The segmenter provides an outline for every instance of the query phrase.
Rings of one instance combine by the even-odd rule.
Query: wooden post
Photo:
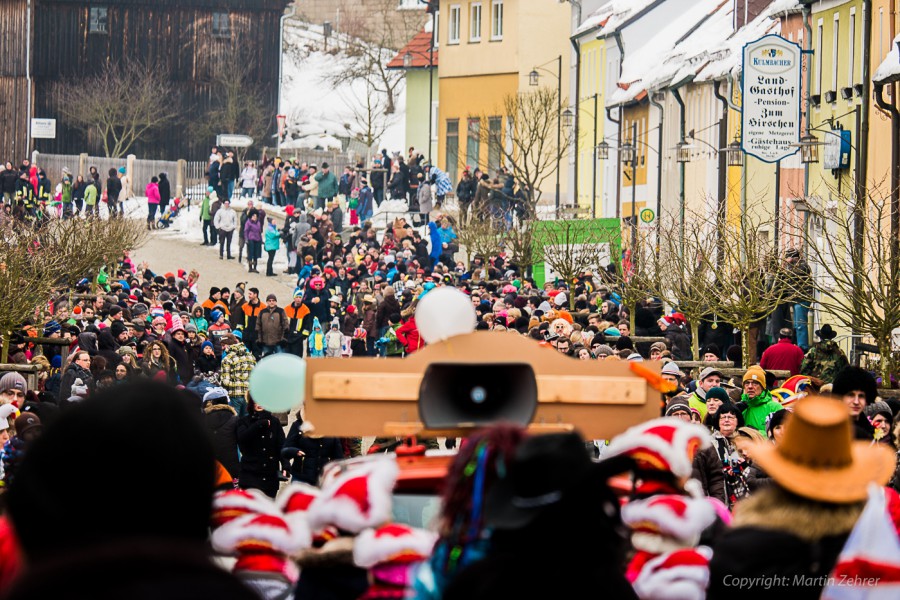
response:
[[[179,159],[177,162],[175,189],[175,197],[182,198],[184,193],[187,164],[187,161],[183,159]]]

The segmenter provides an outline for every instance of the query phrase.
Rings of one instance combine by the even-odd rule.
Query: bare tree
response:
[[[37,229],[10,222],[0,230],[0,333],[3,337],[1,362],[7,362],[10,335],[17,327],[43,307],[56,289],[73,286],[74,281],[105,265],[113,264],[125,250],[136,248],[143,243],[146,234],[139,222],[131,219],[89,220],[76,219],[62,220],[53,219]]]
[[[461,248],[465,248],[467,258],[471,261],[473,257],[480,256],[485,259],[500,252],[504,242],[504,227],[496,217],[485,207],[470,212],[467,218],[458,220],[458,241]]]
[[[623,306],[627,307],[630,321],[631,332],[635,331],[635,317],[637,305],[648,297],[653,296],[661,296],[660,290],[664,287],[667,276],[661,269],[659,254],[654,247],[651,232],[643,231],[636,231],[631,237],[630,245],[626,252],[627,260],[622,261],[614,273],[608,273],[621,299]]]
[[[395,122],[397,115],[387,112],[387,102],[385,96],[374,94],[365,94],[361,99],[343,98],[352,111],[354,121],[344,125],[348,134],[355,138],[368,148],[372,148],[377,145],[388,128]]]
[[[205,83],[209,86],[211,103],[204,116],[192,123],[193,134],[199,138],[212,140],[219,133],[230,133],[247,135],[253,138],[255,146],[263,146],[272,121],[272,116],[261,88],[256,83],[257,77],[250,62],[245,55],[247,51],[235,44],[216,57],[217,66]],[[250,148],[235,149],[238,162],[242,162]]]
[[[710,295],[710,308],[741,332],[743,365],[751,365],[753,360],[751,349],[755,347],[750,334],[754,324],[763,320],[775,311],[790,295],[790,291],[784,284],[790,276],[786,263],[778,257],[770,241],[759,234],[760,230],[773,229],[774,218],[767,215],[762,204],[750,202],[746,208],[740,221],[721,220],[718,215],[694,215],[699,220],[692,223],[692,227],[701,232],[708,232],[721,253],[716,264],[716,274],[715,293]],[[715,254],[707,254],[702,260],[706,266],[714,261]],[[689,246],[685,243],[685,256]]]
[[[417,33],[423,22],[422,11],[399,11],[397,0],[378,0],[366,15],[353,9],[356,3],[345,2],[343,22],[341,28],[345,33],[335,40],[347,59],[347,67],[331,75],[327,80],[333,87],[338,88],[357,82],[365,82],[368,92],[383,95],[384,99],[384,113],[390,115],[396,111],[396,97],[404,81],[403,71],[386,68],[397,52]]]
[[[562,219],[536,221],[534,225],[533,242],[540,247],[544,263],[562,280],[571,285],[575,279],[586,271],[598,269],[601,256],[619,244],[619,232],[609,232],[598,228],[592,220]],[[569,294],[570,308],[574,308],[574,295]]]
[[[816,206],[814,202],[809,205],[811,227],[804,235],[804,243],[809,261],[817,272],[814,282],[817,295],[800,281],[794,281],[793,291],[797,297],[818,304],[819,308],[846,328],[872,339],[880,354],[879,371],[887,382],[898,366],[898,357],[891,344],[892,330],[900,326],[900,252],[895,229],[897,216],[888,198],[871,195],[861,204],[845,195],[828,207]]]
[[[571,140],[572,132],[561,124],[559,108],[566,105],[565,99],[560,99],[556,88],[543,87],[530,92],[506,95],[492,114],[473,115],[469,118],[479,118],[477,133],[469,130],[468,135],[476,135],[482,145],[487,146],[489,155],[493,152],[508,169],[519,185],[531,212],[536,213],[536,206],[540,199],[542,186],[554,175],[566,156]],[[490,126],[491,120],[499,116],[505,117],[499,128]],[[560,143],[556,144],[559,133]]]
[[[86,78],[73,78],[54,85],[54,94],[59,100],[59,111],[72,125],[100,139],[106,157],[119,158],[127,154],[136,141],[153,134],[175,119],[177,115],[177,102],[163,90],[168,89],[168,79],[164,71],[133,61],[126,61],[120,64],[107,63],[97,75]]]

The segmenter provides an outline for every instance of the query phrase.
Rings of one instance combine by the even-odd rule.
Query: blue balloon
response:
[[[295,355],[287,353],[280,353],[267,356],[259,361],[251,372],[249,380],[250,393],[254,401],[272,412],[287,412],[302,402],[304,398],[306,377],[306,364],[305,360]]]

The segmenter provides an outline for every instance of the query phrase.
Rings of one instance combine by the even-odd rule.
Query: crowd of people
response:
[[[290,163],[265,165],[262,176],[251,163],[239,174],[233,156],[216,154],[200,213],[206,245],[218,245],[221,260],[233,259],[231,236],[238,230],[237,260],[254,272],[265,248],[268,274],[273,274],[273,255],[283,249],[297,284],[289,299],[240,282],[203,285],[197,269],[160,273],[123,255],[114,274],[102,274],[50,299],[40,315],[9,336],[9,362],[40,367],[32,382],[15,371],[0,376],[0,477],[16,538],[2,535],[10,523],[0,518],[0,586],[18,576],[19,597],[45,597],[59,577],[44,578],[43,567],[72,575],[71,585],[87,585],[97,560],[122,560],[123,574],[164,590],[171,569],[185,568],[203,590],[231,589],[222,572],[207,568],[209,523],[214,525],[213,546],[254,556],[235,570],[277,576],[297,598],[413,597],[424,599],[571,596],[596,588],[618,597],[662,598],[743,597],[747,591],[728,583],[729,578],[800,574],[814,579],[798,588],[797,597],[818,597],[866,503],[868,482],[883,484],[894,514],[900,514],[900,475],[897,471],[899,401],[880,397],[873,374],[848,362],[827,323],[815,331],[818,341],[810,345],[798,333],[807,316],[788,305],[758,331],[757,354],[744,366],[734,329],[711,314],[699,326],[699,358],[710,366],[683,370],[678,363],[694,359],[691,323],[652,298],[628,308],[607,272],[584,272],[571,281],[535,282],[503,253],[460,262],[453,217],[437,210],[449,190],[432,168],[430,220],[419,230],[400,217],[382,233],[364,218],[345,227],[341,207],[367,179],[352,168],[336,179],[324,163],[305,199],[270,188],[272,205],[285,202],[287,218],[280,228],[252,199],[239,214],[229,206],[235,182],[259,184],[259,176],[294,178]],[[477,317],[476,331],[522,336],[575,360],[658,361],[666,385],[659,417],[610,440],[585,441],[575,434],[529,436],[522,429],[499,425],[464,439],[447,475],[435,537],[419,537],[396,526],[370,496],[357,500],[375,507],[366,518],[340,514],[335,485],[348,495],[394,483],[373,470],[366,486],[322,479],[328,463],[362,454],[362,439],[318,437],[299,409],[295,415],[273,414],[250,395],[249,377],[260,359],[283,351],[311,360],[358,356],[403,358],[425,346],[415,319],[420,298],[444,285],[469,295]],[[362,559],[354,546],[351,558],[333,564],[316,553],[297,574],[286,547],[318,551],[339,539],[367,540],[369,527],[418,543],[415,553],[389,552],[377,560]],[[61,511],[46,506],[84,470],[83,498]],[[178,518],[161,525],[165,494],[189,495]],[[72,564],[53,562],[76,541],[91,549]],[[56,481],[51,475],[76,454],[84,467]],[[558,543],[563,530],[566,549],[548,556],[532,550]],[[242,529],[232,530],[220,513],[238,510]],[[138,479],[117,490],[111,483],[126,469]],[[183,554],[170,555],[173,539],[190,540]],[[143,477],[164,476],[165,485],[148,490]],[[614,478],[632,472],[630,489],[623,491]],[[77,513],[79,522],[105,522],[91,531],[71,523]],[[155,517],[136,517],[141,507],[155,507]],[[719,365],[731,360],[738,375]],[[251,520],[266,517],[261,531]],[[150,537],[163,545],[141,545]]]

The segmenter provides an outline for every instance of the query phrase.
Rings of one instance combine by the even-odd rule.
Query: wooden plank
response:
[[[646,402],[646,384],[644,380],[634,377],[602,377],[559,375],[537,375],[538,401],[542,403],[641,405]],[[408,402],[417,402],[422,374],[396,373],[357,373],[352,375],[332,372],[314,373],[312,393],[317,400],[403,401]]]
[[[713,362],[701,361],[692,361],[675,361],[678,366],[683,369],[688,368],[687,369],[712,367],[718,369],[723,369],[734,368],[734,361],[717,361]]]
[[[430,437],[465,437],[472,433],[472,430],[479,428],[474,425],[466,427],[463,423],[459,428],[443,429],[427,429],[422,422],[385,422],[384,427],[384,435],[394,437],[405,437],[416,436],[421,438]],[[562,423],[556,424],[532,423],[527,426],[528,433],[539,434],[569,432],[575,430],[575,425]]]

